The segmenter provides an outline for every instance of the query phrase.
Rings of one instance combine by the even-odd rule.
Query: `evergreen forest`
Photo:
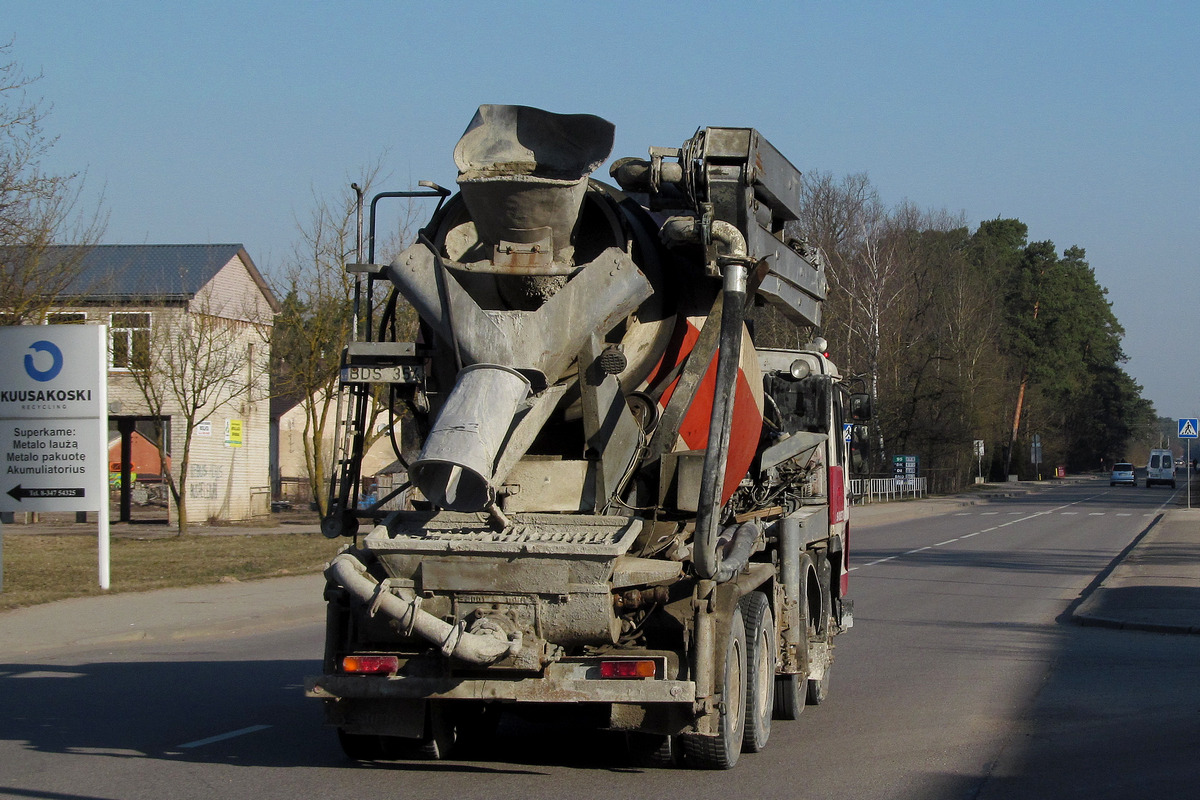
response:
[[[1029,241],[1028,226],[1018,219],[989,219],[973,230],[947,212],[922,211],[906,203],[886,208],[865,174],[835,177],[817,172],[805,176],[802,212],[797,233],[823,254],[829,288],[819,329],[788,333],[769,312],[756,314],[757,331],[778,346],[797,346],[804,335],[825,337],[830,355],[845,375],[861,376],[876,405],[871,434],[871,472],[878,476],[890,476],[892,455],[916,455],[933,491],[954,491],[979,475],[998,482],[1013,474],[1024,480],[1051,477],[1060,465],[1071,472],[1105,470],[1115,461],[1133,458],[1159,442],[1161,424],[1141,388],[1123,368],[1122,328],[1081,247],[1072,245],[1061,251],[1050,241]],[[1034,435],[1041,441],[1041,461],[1032,463]],[[984,441],[984,457],[976,456],[977,440]]]

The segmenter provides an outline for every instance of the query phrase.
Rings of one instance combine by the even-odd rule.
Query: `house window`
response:
[[[110,367],[116,370],[127,370],[148,365],[149,361],[150,329],[150,313],[112,313],[109,332],[110,344]]]
[[[84,324],[87,320],[87,315],[83,312],[52,312],[47,314],[46,319],[46,324]]]

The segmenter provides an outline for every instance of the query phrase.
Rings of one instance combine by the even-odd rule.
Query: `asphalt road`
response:
[[[1117,488],[1095,481],[973,506],[946,504],[939,515],[887,523],[887,515],[862,514],[853,538],[851,590],[856,602],[856,626],[839,640],[829,700],[793,723],[776,722],[766,753],[746,755],[732,772],[649,771],[631,764],[620,737],[513,719],[503,722],[497,738],[456,761],[355,765],[344,760],[316,702],[302,698],[303,678],[318,671],[322,628],[297,614],[286,629],[228,636],[212,629],[199,638],[167,637],[39,652],[0,666],[0,797],[87,800],[106,798],[486,797],[490,798],[625,797],[950,798],[1154,798],[1196,796],[1196,733],[1200,725],[1200,638],[1083,627],[1070,622],[1071,609],[1172,496],[1170,489]]]

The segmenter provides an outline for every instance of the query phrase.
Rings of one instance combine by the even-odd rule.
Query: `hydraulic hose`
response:
[[[758,536],[759,529],[753,521],[747,521],[736,527],[731,526],[725,530],[732,529],[731,540],[731,545],[728,551],[720,561],[713,579],[716,583],[723,583],[735,577],[745,568],[754,549]]]
[[[464,623],[450,624],[420,609],[416,599],[407,600],[386,590],[370,576],[365,565],[351,553],[342,553],[334,558],[325,571],[326,578],[345,589],[359,602],[370,606],[400,622],[406,628],[439,647],[445,655],[477,666],[487,666],[508,655],[513,644],[496,628],[493,635],[466,632]]]
[[[702,469],[693,557],[695,568],[700,577],[714,580],[723,570],[716,548],[722,493],[728,455],[734,397],[739,366],[748,269],[744,263],[733,262],[726,265],[724,277],[724,294],[713,405],[706,451]]]

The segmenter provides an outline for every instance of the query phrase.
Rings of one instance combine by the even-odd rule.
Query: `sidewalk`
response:
[[[1074,612],[1074,619],[1081,624],[1156,632],[1200,634],[1200,508],[1167,510],[1118,560],[1113,569],[1090,590]]]
[[[263,580],[69,599],[0,613],[0,662],[11,662],[33,654],[96,649],[115,644],[146,640],[184,640],[216,635],[244,634],[320,622],[326,613],[323,596],[324,578],[320,573]]]

